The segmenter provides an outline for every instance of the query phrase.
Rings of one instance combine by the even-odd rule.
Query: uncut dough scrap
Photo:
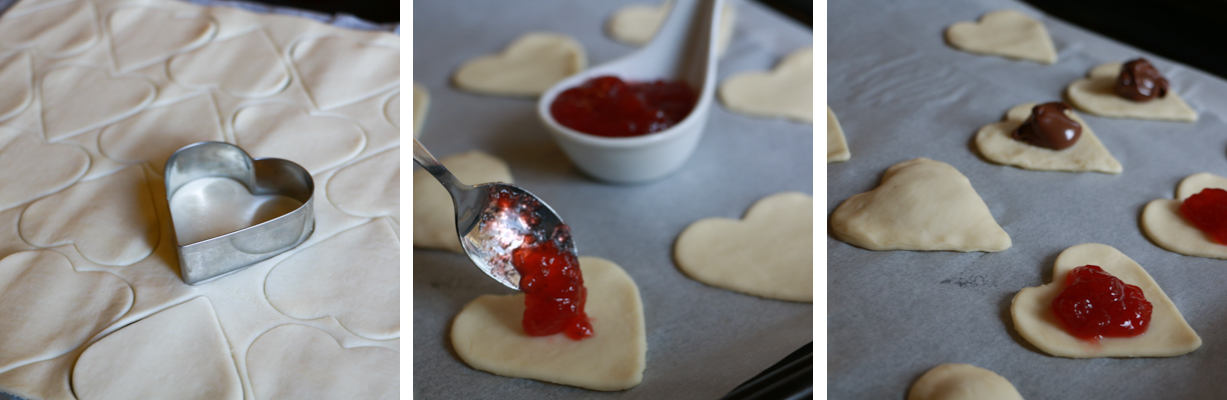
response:
[[[968,179],[948,164],[924,158],[918,158],[897,164],[887,169],[880,185],[871,191],[855,195],[843,202],[831,215],[831,225],[835,238],[850,244],[871,250],[944,250],[966,252],[978,251],[993,252],[1005,250],[1011,246],[1011,238],[994,220],[987,206],[975,191]]]
[[[1153,200],[1145,206],[1141,219],[1141,228],[1148,238],[1163,248],[1183,255],[1221,259],[1227,259],[1227,246],[1218,243],[1183,217],[1179,210],[1183,200],[1208,188],[1217,188],[1227,190],[1227,178],[1205,173],[1198,173],[1185,178],[1179,185],[1176,194],[1176,199],[1163,199]]]
[[[1097,172],[1116,174],[1122,172],[1122,166],[1107,150],[1085,121],[1071,111],[1067,111],[1067,115],[1082,126],[1081,136],[1074,145],[1061,150],[1054,150],[1032,145],[1012,138],[1012,132],[1024,123],[1030,115],[1035,103],[1024,103],[1009,109],[1003,121],[984,126],[977,132],[975,140],[979,151],[989,160],[1000,164],[1011,165],[1026,169],[1046,171]]]
[[[1195,122],[1199,115],[1173,90],[1169,90],[1165,97],[1143,102],[1137,102],[1120,97],[1114,91],[1114,85],[1123,64],[1117,62],[1101,64],[1089,71],[1086,79],[1080,79],[1073,82],[1066,88],[1066,95],[1072,105],[1085,112],[1105,117],[1163,120],[1186,122]]]
[[[671,10],[673,5],[673,1],[666,1],[658,5],[636,4],[626,6],[618,10],[609,20],[607,26],[607,33],[614,39],[621,42],[637,46],[646,45],[656,34]],[[717,36],[718,42],[718,54],[722,55],[727,47],[733,35],[736,17],[736,8],[731,1],[725,3],[721,13],[720,24]]]
[[[453,82],[461,89],[484,94],[516,96],[538,96],[559,81],[586,68],[587,60],[583,47],[578,41],[566,35],[542,32],[531,32],[523,35],[515,40],[501,54],[481,56],[467,61],[453,74]]]
[[[1052,283],[1039,287],[1023,288],[1013,299],[1011,310],[1015,328],[1022,337],[1041,350],[1055,356],[1075,358],[1122,357],[1171,357],[1189,353],[1200,347],[1201,339],[1188,324],[1174,304],[1153,279],[1140,265],[1113,247],[1101,244],[1087,243],[1068,248],[1059,255],[1055,263]],[[1085,265],[1095,265],[1127,284],[1138,286],[1153,306],[1151,324],[1146,333],[1131,338],[1101,338],[1098,344],[1087,342],[1068,334],[1059,319],[1052,311],[1052,302],[1065,288],[1066,275],[1073,269]]]
[[[801,302],[812,302],[813,292],[813,198],[802,193],[786,192],[765,197],[754,204],[740,221],[722,218],[709,218],[692,223],[679,236],[675,245],[675,256],[679,269],[692,278],[710,285],[762,297]]]
[[[464,254],[455,225],[455,210],[450,195],[436,179],[423,169],[418,169],[413,175],[413,247],[433,248]],[[471,151],[451,156],[439,160],[460,182],[470,185],[492,182],[514,183],[507,164],[500,159],[480,151]]]
[[[951,25],[945,32],[946,39],[954,47],[974,54],[997,55],[1017,59],[1033,61],[1045,64],[1054,64],[1058,58],[1055,48],[1043,24],[1023,13],[1012,10],[1000,10],[985,14],[978,22],[962,21]]]
[[[851,156],[842,127],[830,107],[827,107],[827,163],[847,161]]]
[[[719,87],[719,96],[723,104],[732,111],[759,117],[778,117],[787,118],[799,122],[812,124],[813,116],[813,47],[796,50],[788,55],[770,72],[748,72],[735,75],[726,79]]]
[[[907,400],[1023,400],[1022,396],[1008,380],[992,371],[969,364],[957,364],[949,363],[934,367],[921,376],[912,386],[908,394]]]
[[[591,319],[594,335],[577,342],[562,334],[540,337],[531,337],[524,334],[521,321],[525,307],[523,294],[501,296],[483,295],[469,303],[454,319],[450,336],[453,348],[464,362],[474,368],[509,377],[526,378],[602,391],[612,391],[628,389],[640,383],[645,366],[647,348],[642,304],[636,283],[619,266],[607,260],[593,257],[579,257],[580,266],[588,293],[585,310]]]

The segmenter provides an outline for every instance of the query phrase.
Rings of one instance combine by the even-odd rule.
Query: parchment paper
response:
[[[485,276],[463,255],[431,250],[413,250],[413,297],[414,393],[416,398],[501,398],[562,399],[619,397],[664,399],[717,398],[812,340],[812,305],[764,299],[707,286],[684,276],[672,262],[672,246],[677,235],[691,222],[708,217],[739,218],[754,201],[780,191],[812,192],[813,126],[733,114],[716,103],[696,152],[679,172],[654,183],[632,186],[601,184],[579,173],[549,136],[535,115],[536,99],[483,96],[460,91],[450,84],[451,73],[469,58],[500,51],[523,32],[550,31],[571,35],[585,46],[591,66],[614,60],[635,50],[605,36],[605,23],[615,10],[632,1],[582,2],[562,0],[522,1],[477,0],[414,3],[414,81],[426,86],[432,98],[420,140],[437,158],[477,148],[507,160],[516,183],[547,201],[570,225],[580,255],[603,257],[621,265],[638,284],[644,305],[648,348],[643,383],[627,391],[607,393],[493,375],[470,368],[457,358],[447,337],[452,320],[464,305],[479,295],[513,293]],[[790,51],[813,44],[811,31],[757,4],[739,0],[736,32],[718,68],[718,81],[736,72],[768,69]]]
[[[1139,219],[1143,206],[1153,199],[1172,198],[1178,181],[1198,171],[1227,175],[1227,81],[1112,41],[1045,15],[1019,2],[998,0],[906,1],[867,0],[831,2],[828,6],[828,100],[846,132],[852,160],[827,166],[827,215],[849,196],[875,188],[887,166],[920,156],[949,163],[968,177],[1000,225],[1011,235],[1014,247],[999,253],[868,251],[828,238],[828,396],[833,399],[900,399],[919,376],[940,363],[971,363],[1005,376],[1027,399],[1163,399],[1222,398],[1227,391],[1223,379],[1227,364],[1227,261],[1182,256],[1157,247],[1140,232]],[[1050,283],[1054,258],[1067,247],[1091,241],[1112,245],[1142,265],[1166,292],[1204,342],[1199,350],[1181,357],[1130,359],[1071,359],[1048,356],[1025,342],[1013,328],[1008,306],[1019,289]],[[1000,120],[1007,109],[1021,103],[1060,100],[1066,86],[1100,63],[1146,56],[1171,81],[1173,89],[1201,114],[1196,124],[1102,118],[1080,113],[1124,168],[1123,174],[1037,172],[989,163],[974,152],[973,135],[982,126]],[[1053,66],[960,52],[944,43],[943,30],[957,21],[976,20],[986,12],[1006,8],[1024,11],[1045,23],[1060,55]]]

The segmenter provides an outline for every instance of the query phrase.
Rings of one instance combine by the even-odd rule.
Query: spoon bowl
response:
[[[677,0],[655,37],[645,47],[623,58],[585,70],[562,80],[542,94],[538,102],[538,113],[544,125],[570,159],[584,172],[598,179],[616,183],[642,183],[662,178],[680,168],[693,152],[704,129],[714,96],[717,53],[717,27],[724,0]],[[679,123],[665,130],[640,136],[610,138],[583,133],[562,125],[553,118],[550,107],[559,94],[588,80],[600,76],[615,76],[627,81],[677,80],[686,83],[700,95],[693,110]]]
[[[528,191],[513,185],[502,183],[487,183],[470,186],[459,181],[414,138],[414,161],[437,179],[451,195],[456,213],[457,234],[466,253],[476,266],[487,275],[512,289],[520,290],[520,275],[512,264],[512,253],[522,246],[547,240],[554,240],[559,250],[569,252],[574,259],[576,251],[567,226],[551,207]]]

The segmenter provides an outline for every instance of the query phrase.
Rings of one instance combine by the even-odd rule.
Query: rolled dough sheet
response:
[[[1000,10],[987,13],[977,22],[963,21],[951,25],[945,32],[945,36],[950,45],[961,50],[977,54],[995,55],[1053,65],[1057,60],[1057,53],[1046,29],[1042,23],[1021,12],[1013,10]]]
[[[1023,400],[1022,396],[1008,380],[992,371],[969,364],[943,364],[929,370],[913,384],[908,394],[907,400]]]
[[[1152,242],[1167,250],[1189,256],[1223,259],[1227,259],[1227,246],[1217,243],[1186,219],[1180,211],[1180,207],[1185,199],[1207,188],[1217,188],[1227,190],[1227,178],[1207,173],[1198,173],[1185,178],[1179,185],[1176,194],[1176,199],[1163,199],[1153,200],[1144,207],[1141,219],[1141,229]]]
[[[799,302],[813,302],[813,198],[807,195],[795,192],[785,192],[766,197],[756,202],[746,213],[743,219],[708,218],[694,222],[677,237],[674,253],[679,269],[692,278],[710,285],[762,297]]]
[[[1201,339],[1186,322],[1174,303],[1141,266],[1115,248],[1103,244],[1087,243],[1068,248],[1059,255],[1055,263],[1052,283],[1038,287],[1023,288],[1013,299],[1011,310],[1015,328],[1022,337],[1042,351],[1059,357],[1080,358],[1119,357],[1171,357],[1190,353],[1201,346]],[[1153,307],[1150,326],[1145,334],[1129,338],[1101,338],[1098,343],[1081,340],[1067,333],[1059,319],[1052,311],[1052,302],[1065,288],[1066,275],[1073,269],[1084,265],[1095,265],[1127,284],[1138,286]]]
[[[455,225],[455,211],[450,195],[436,179],[422,168],[414,172],[413,208],[414,212],[413,229],[413,247],[433,248],[464,254]],[[481,151],[470,151],[441,159],[440,162],[459,180],[469,185],[492,182],[513,183],[509,168],[504,161]]]
[[[1061,150],[1054,150],[1032,145],[1012,138],[1012,132],[1026,121],[1036,103],[1025,103],[1011,108],[1002,121],[984,126],[977,133],[975,139],[978,150],[989,160],[1000,164],[1011,165],[1026,169],[1048,171],[1120,173],[1123,167],[1106,149],[1085,121],[1071,111],[1067,111],[1068,116],[1081,125],[1081,135],[1074,145]]]
[[[530,32],[521,36],[511,43],[502,53],[477,57],[466,62],[453,75],[453,83],[461,89],[484,94],[515,96],[538,96],[559,81],[586,68],[587,60],[583,47],[577,40],[563,34],[544,32]]]
[[[847,161],[851,156],[842,127],[830,107],[827,107],[827,163]]]
[[[844,201],[831,215],[831,228],[836,239],[870,250],[913,250],[970,252],[974,251],[997,252],[1011,247],[1010,237],[994,220],[987,206],[971,185],[970,181],[949,164],[924,158],[918,158],[897,164],[887,169],[879,186],[871,191],[855,195]]]
[[[399,161],[400,147],[398,146],[341,168],[327,183],[328,198],[339,209],[349,214],[362,217],[373,217],[388,216],[399,223],[400,165]]]
[[[754,116],[774,118],[786,118],[803,123],[813,123],[813,47],[796,50],[788,55],[770,72],[750,72],[738,74],[728,78],[720,85],[719,92],[720,99],[725,106],[733,111]]]
[[[288,324],[276,327],[259,336],[251,346],[246,358],[247,370],[257,399],[397,399],[399,395],[399,353],[381,347],[345,347],[324,331],[303,325]]]
[[[1122,66],[1120,62],[1100,64],[1088,72],[1087,78],[1074,81],[1066,88],[1066,95],[1072,105],[1085,112],[1104,117],[1164,120],[1187,122],[1197,122],[1198,114],[1173,90],[1169,90],[1164,98],[1156,98],[1146,102],[1136,102],[1118,96],[1113,89]]]
[[[35,134],[23,132],[0,126],[0,165],[5,165],[0,170],[0,186],[5,189],[0,191],[0,210],[8,209],[59,191],[73,184],[85,174],[89,167],[90,161],[88,153],[78,147],[66,144],[45,144]],[[40,165],[39,161],[53,159],[58,161],[50,165]]]
[[[642,303],[637,286],[628,274],[611,261],[593,257],[579,257],[580,266],[588,293],[585,310],[592,322],[594,335],[577,342],[561,334],[542,337],[527,336],[523,331],[521,321],[525,307],[523,294],[503,296],[483,295],[469,303],[454,319],[451,330],[451,344],[462,360],[473,368],[508,377],[526,378],[602,391],[628,390],[640,383],[645,367],[647,347]]]

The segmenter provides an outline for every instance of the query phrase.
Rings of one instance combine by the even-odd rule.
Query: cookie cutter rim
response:
[[[292,211],[267,221],[225,234],[187,244],[180,243],[173,227],[175,220],[171,214],[172,234],[176,242],[181,279],[187,284],[194,285],[205,282],[236,272],[296,247],[310,237],[315,227],[313,207],[314,182],[309,172],[294,162],[277,158],[254,159],[238,146],[222,142],[198,142],[179,148],[166,162],[164,172],[167,206],[178,189],[196,179],[218,177],[233,179],[244,185],[252,195],[276,194],[286,196],[301,202],[300,206]]]

